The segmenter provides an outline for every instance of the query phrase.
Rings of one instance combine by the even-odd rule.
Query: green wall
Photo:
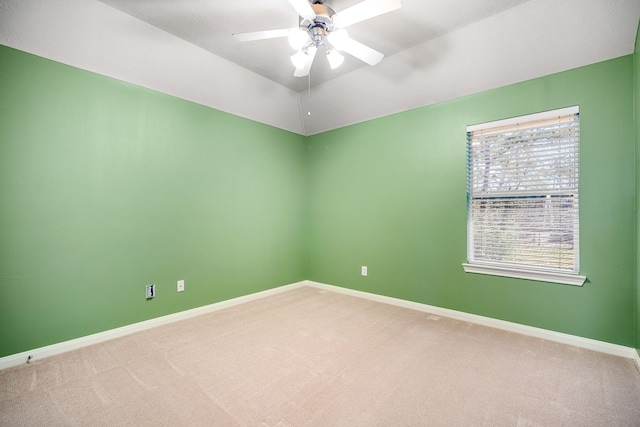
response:
[[[634,347],[635,243],[635,159],[633,113],[633,58],[633,55],[402,113],[309,137],[309,279],[316,281],[496,318],[627,346]],[[579,104],[581,116],[581,273],[588,277],[587,283],[581,287],[464,273],[461,264],[466,261],[466,125],[564,107]],[[368,277],[360,276],[361,265],[368,265]]]
[[[320,134],[307,138],[132,85],[0,46],[0,357],[306,279],[468,312],[633,347],[640,347],[640,317],[633,312],[640,303],[640,271],[636,280],[636,226],[635,149],[640,143],[639,112],[632,113],[634,102],[640,102],[640,70],[638,50],[632,55]],[[463,273],[461,265],[466,259],[466,176],[465,125],[578,104],[581,109],[581,271],[589,280],[581,287]],[[158,296],[148,302],[143,295],[145,284],[156,283]],[[184,294],[174,291],[178,279],[187,280]],[[360,276],[361,265],[369,266],[369,277]]]
[[[635,114],[634,113],[635,123],[636,151],[636,194],[637,206],[636,212],[637,218],[637,234],[640,233],[640,215],[637,214],[640,212],[640,173],[637,172],[640,170],[640,23],[639,25],[635,43],[634,66],[634,72],[635,96],[634,100]],[[640,357],[640,267],[640,251],[638,247],[640,243],[640,234],[638,234],[636,242],[636,272],[637,276],[635,325],[636,337],[636,349]]]
[[[0,46],[0,357],[305,279],[305,234],[306,138],[152,91]],[[156,283],[157,298],[147,301],[143,294],[147,283]],[[186,292],[176,293],[176,280],[186,280]]]

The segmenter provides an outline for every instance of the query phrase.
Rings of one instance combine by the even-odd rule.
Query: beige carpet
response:
[[[633,361],[565,345],[325,291],[304,287],[266,298],[0,372],[0,425],[5,426],[236,426],[640,426],[640,375]]]

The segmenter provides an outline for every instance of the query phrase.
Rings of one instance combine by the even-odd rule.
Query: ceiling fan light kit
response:
[[[337,50],[333,49],[328,49],[327,52],[327,59],[330,65],[330,69],[335,69],[339,67],[343,62],[344,60],[344,56],[340,54]]]
[[[288,36],[288,40],[290,45],[294,50],[298,51],[303,48],[309,39],[308,33],[299,28],[294,28],[289,31]]]
[[[314,0],[312,4],[305,0],[288,0],[299,15],[299,28],[261,31],[232,35],[238,41],[250,41],[282,37],[288,37],[289,44],[297,52],[290,58],[295,67],[294,76],[303,77],[308,75],[312,65],[318,49],[322,47],[326,48],[326,56],[332,70],[338,67],[344,62],[344,56],[339,52],[345,52],[370,65],[375,65],[383,59],[383,54],[349,37],[344,28],[348,26],[400,8],[402,4],[402,0],[365,0],[338,13],[324,4],[324,0]]]
[[[308,75],[312,64],[314,59],[317,52],[317,48],[313,45],[309,45],[305,50],[301,50],[294,54],[291,59],[294,64],[295,68],[294,75],[296,77],[303,77]],[[294,57],[296,58],[294,62]]]
[[[300,50],[290,57],[291,61],[295,68],[299,68],[303,67],[305,62],[306,62],[306,57],[305,53],[301,50]]]

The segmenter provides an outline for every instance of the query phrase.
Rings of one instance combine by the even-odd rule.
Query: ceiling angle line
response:
[[[297,100],[299,117],[303,135],[308,136],[305,123],[305,116],[303,113],[301,94],[303,93],[298,93],[296,97]]]

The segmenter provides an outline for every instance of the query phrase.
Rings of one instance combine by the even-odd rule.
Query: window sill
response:
[[[464,272],[515,278],[564,284],[576,286],[582,286],[586,280],[586,276],[583,276],[574,274],[522,269],[498,266],[463,263]]]

